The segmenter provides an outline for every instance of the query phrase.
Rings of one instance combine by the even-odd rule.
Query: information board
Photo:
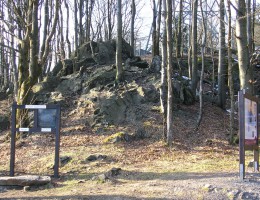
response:
[[[259,171],[259,157],[258,136],[258,105],[259,99],[255,96],[246,93],[245,90],[242,90],[238,92],[239,117],[239,174],[241,180],[244,180],[245,176],[245,150],[253,150],[254,158],[254,169],[255,171]]]
[[[54,172],[54,177],[59,177],[59,159],[60,137],[60,124],[61,112],[60,105],[56,104],[42,105],[18,105],[15,101],[12,106],[11,132],[11,142],[10,165],[10,176],[14,176],[15,166],[15,154],[16,132],[30,132],[28,133],[40,132],[42,133],[51,132],[55,133],[55,149]],[[33,114],[33,127],[17,127],[16,117],[17,109],[20,109],[31,110]]]
[[[43,128],[55,128],[56,126],[56,120],[57,118],[56,119],[57,112],[56,114],[56,109],[39,109],[38,112],[38,127]]]

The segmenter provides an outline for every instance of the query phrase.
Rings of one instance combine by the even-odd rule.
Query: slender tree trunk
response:
[[[4,41],[2,36],[0,39],[0,89],[1,91],[3,84],[4,86]],[[2,35],[4,34],[3,29],[2,25],[1,27],[0,25],[0,34]],[[1,4],[0,3],[1,7],[1,15],[3,15],[3,5]]]
[[[179,12],[178,27],[177,35],[176,40],[176,57],[179,58],[181,57],[181,52],[182,36],[182,27],[183,11],[183,0],[180,0],[179,7]]]
[[[202,6],[202,0],[200,0],[200,4],[202,17],[202,24],[203,32],[201,48],[202,66],[201,70],[200,81],[199,97],[200,101],[199,116],[198,115],[197,125],[196,129],[198,129],[201,123],[203,115],[203,80],[204,76],[205,60],[204,56],[205,52],[206,40],[206,25],[204,13]]]
[[[61,60],[65,60],[66,57],[65,52],[65,44],[63,32],[64,27],[63,24],[63,13],[61,8],[60,11],[60,24],[59,28],[60,42],[60,52]]]
[[[240,82],[240,88],[242,89],[246,89],[248,93],[253,94],[252,75],[252,70],[250,66],[249,59],[249,52],[247,38],[247,26],[246,7],[245,0],[238,0],[236,26],[236,36],[238,55],[239,74]]]
[[[134,57],[135,55],[135,47],[134,32],[134,28],[135,22],[134,24],[135,20],[136,10],[135,0],[132,0],[131,11],[132,15],[131,16],[131,35],[130,44],[132,49],[131,50],[131,56]]]
[[[233,72],[232,56],[231,47],[231,39],[232,41],[231,34],[231,13],[230,4],[230,0],[227,0],[227,5],[228,5],[227,9],[228,15],[228,75],[229,89],[231,105],[230,114],[230,136],[229,140],[230,144],[232,144],[234,140],[234,128],[233,130],[234,124],[234,115],[235,107],[234,90]]]
[[[218,106],[223,109],[225,109],[226,101],[226,90],[225,83],[226,73],[225,56],[226,52],[224,51],[226,50],[225,45],[225,27],[224,14],[225,16],[224,9],[224,0],[221,0],[220,2],[219,11],[220,15],[219,19],[220,19],[219,38],[219,51],[218,70]]]
[[[253,11],[252,16],[253,14],[252,21],[252,52],[256,51],[255,50],[255,21],[256,15],[255,17],[256,13],[256,0],[253,0],[253,4],[252,8],[253,6]]]
[[[43,56],[46,46],[45,42],[47,37],[49,21],[49,0],[44,0],[44,23],[43,27],[44,27],[43,29],[42,42],[41,41],[42,44],[40,52],[40,59]],[[41,80],[39,81],[43,80],[43,78],[46,74],[46,68],[43,67],[42,72],[42,73],[39,78]]]
[[[196,94],[196,92],[198,80],[198,72],[197,55],[197,14],[198,0],[193,0],[192,19],[192,54],[192,76],[191,87],[194,97]]]
[[[74,46],[76,54],[76,58],[77,57],[78,43],[78,18],[77,14],[78,16],[78,11],[77,0],[74,0],[74,36],[75,42]]]
[[[92,18],[92,14],[94,6],[94,0],[90,0],[90,4],[88,10],[89,8],[88,15],[88,19],[87,26],[88,24],[86,35],[86,39],[87,41],[91,41],[91,37],[89,36],[91,36],[90,32],[92,25],[91,26]]]
[[[116,70],[117,68],[116,77],[116,84],[117,84],[122,81],[123,77],[122,59],[122,22],[121,5],[121,0],[117,0],[117,37],[116,54]]]
[[[215,95],[215,91],[214,93],[215,87],[215,65],[214,52],[213,37],[212,33],[211,35],[210,40],[210,47],[211,51],[210,49],[212,64],[212,89],[211,87],[212,91],[212,100]],[[213,23],[212,20],[211,18],[211,23]]]
[[[152,47],[152,56],[155,57],[153,56],[157,55],[156,48],[156,24],[157,10],[155,0],[153,0],[153,15],[152,30],[152,44],[153,42]]]
[[[253,51],[252,45],[253,47],[252,36],[252,20],[251,5],[251,0],[247,0],[247,35],[248,43],[249,55],[249,59],[252,55]]]
[[[173,111],[172,98],[173,100],[172,93],[172,0],[166,0],[167,4],[167,15],[166,22],[167,28],[166,26],[167,34],[167,79],[168,85],[167,104],[167,142],[168,146],[172,147],[173,137]]]
[[[163,29],[162,48],[162,55],[161,74],[161,80],[160,93],[160,97],[161,111],[163,115],[163,136],[166,142],[167,140],[167,135],[166,131],[167,129],[166,125],[167,109],[167,102],[166,98],[167,98],[166,84],[166,80],[167,76],[166,77],[167,59],[167,42],[166,23],[166,0],[163,0]]]
[[[64,1],[67,13],[66,28],[66,41],[68,49],[68,56],[70,59],[71,55],[71,43],[69,39],[69,15],[70,17],[69,13],[69,9],[68,5],[66,1]]]
[[[84,36],[83,25],[82,21],[83,17],[83,11],[84,5],[83,7],[84,0],[79,0],[79,27],[78,25],[79,29],[79,45],[83,44],[84,42]]]
[[[112,4],[111,0],[109,0],[107,1],[107,5],[108,19],[108,39],[111,40],[112,38],[112,23],[111,18],[112,18],[111,14],[112,16],[111,7],[111,2]]]
[[[188,67],[189,73],[189,77],[192,81],[192,58],[191,60],[192,56],[192,20],[190,16],[189,17],[189,38],[188,43],[189,41],[188,50]],[[191,4],[190,7],[191,10],[193,10],[193,4]]]
[[[160,47],[159,49],[160,43],[160,32],[161,24],[161,20],[162,0],[158,0],[158,9],[157,20],[157,24],[156,28],[157,28],[156,32],[156,36],[155,49],[155,53],[156,55],[160,55]]]

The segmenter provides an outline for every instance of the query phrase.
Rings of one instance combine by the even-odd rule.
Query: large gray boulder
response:
[[[58,87],[54,90],[63,94],[71,94],[76,93],[80,91],[81,91],[82,87],[82,81],[81,77],[77,74],[73,74],[63,77],[61,77],[61,83],[57,86]]]

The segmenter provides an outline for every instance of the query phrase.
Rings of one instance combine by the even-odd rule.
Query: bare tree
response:
[[[167,4],[167,16],[166,20],[167,44],[167,80],[168,84],[167,101],[167,144],[170,146],[172,146],[173,138],[173,110],[172,99],[173,101],[172,92],[172,0],[166,0]]]
[[[192,49],[192,57],[191,55],[192,63],[192,67],[191,88],[194,95],[195,97],[196,93],[197,86],[198,80],[198,72],[197,55],[197,14],[198,0],[193,0],[192,13],[192,45],[191,43]]]
[[[160,47],[159,49],[160,44],[159,46],[160,41],[160,37],[161,21],[161,16],[162,4],[162,0],[158,0],[158,11],[157,18],[157,22],[156,29],[157,27],[156,34],[156,38],[154,46],[155,44],[155,53],[156,55],[160,55]]]
[[[201,47],[201,53],[202,63],[200,79],[199,99],[200,101],[199,114],[197,122],[197,125],[196,130],[199,127],[202,120],[203,114],[203,81],[204,77],[205,59],[204,53],[205,54],[206,39],[207,37],[206,32],[206,23],[205,16],[202,3],[202,0],[200,0],[200,4],[202,19],[202,25],[203,33]]]
[[[123,77],[122,57],[122,20],[121,5],[121,0],[117,0],[117,37],[116,54],[116,70],[117,68],[116,77],[116,81],[115,79],[116,84],[117,84],[122,81]]]
[[[85,39],[84,36],[85,36],[84,33],[83,24],[84,8],[84,4],[85,0],[79,0],[79,24],[78,23],[79,31],[79,45],[83,44]]]
[[[131,20],[131,35],[130,44],[132,48],[131,51],[131,56],[134,56],[135,54],[135,47],[134,32],[134,24],[135,20],[136,10],[135,0],[132,0],[132,4],[131,7],[132,7],[131,11],[132,15]]]
[[[155,0],[153,0],[153,14],[152,29],[152,39],[153,43],[152,48],[152,56],[154,56],[156,55],[155,52],[156,54],[155,50],[156,52],[155,48],[156,44],[155,46],[156,42],[156,24],[157,10]]]
[[[253,52],[253,47],[252,49],[253,44],[252,39],[252,19],[251,4],[251,0],[247,0],[247,34],[248,46],[249,52],[249,56],[250,58]]]
[[[68,57],[71,57],[71,43],[69,39],[69,19],[70,15],[69,13],[69,9],[68,5],[66,1],[64,1],[64,5],[65,3],[67,17],[66,22],[66,41],[68,48]]]
[[[231,13],[230,4],[230,0],[227,0],[227,4],[228,22],[228,74],[229,90],[231,107],[230,112],[230,136],[229,141],[232,145],[234,138],[234,117],[235,107],[234,90],[233,71],[232,55],[231,48],[231,43],[232,37],[231,39],[232,34],[231,25]]]
[[[77,57],[78,42],[78,25],[79,27],[78,22],[78,5],[77,0],[74,0],[74,46],[76,55]]]
[[[252,70],[250,66],[249,57],[249,53],[247,35],[247,26],[246,7],[245,0],[238,0],[237,3],[237,9],[236,14],[237,12],[236,27],[236,36],[238,55],[239,74],[240,82],[240,88],[242,89],[246,89],[248,93],[253,93],[253,87],[252,82],[253,84],[252,75]]]
[[[179,58],[181,57],[181,52],[182,36],[182,27],[183,11],[183,0],[180,0],[179,7],[179,12],[178,27],[178,31],[176,33],[176,45],[177,43],[176,48],[176,57]]]
[[[161,111],[163,115],[163,134],[165,141],[167,138],[167,133],[164,131],[167,130],[167,127],[165,127],[166,123],[167,111],[167,104],[166,100],[167,96],[166,85],[166,79],[167,57],[167,42],[166,23],[166,12],[167,14],[166,7],[166,0],[163,0],[162,5],[163,3],[163,10],[162,14],[163,18],[163,24],[162,22],[163,28],[162,26],[163,31],[162,44],[162,55],[161,74],[161,78],[160,95],[160,99]]]
[[[112,39],[112,35],[114,26],[114,20],[115,16],[114,14],[115,10],[112,8],[114,8],[113,3],[114,5],[114,0],[108,0],[107,3],[107,14],[108,18],[107,16],[108,24],[108,39],[110,40]]]
[[[220,22],[219,31],[219,50],[218,69],[218,106],[222,108],[223,109],[225,109],[226,99],[226,88],[225,83],[226,75],[225,54],[226,50],[225,43],[225,20],[224,22],[225,9],[224,0],[220,0],[219,9],[219,18]]]

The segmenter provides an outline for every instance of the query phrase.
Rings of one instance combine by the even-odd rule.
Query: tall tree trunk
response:
[[[66,26],[66,41],[68,49],[68,56],[70,59],[71,55],[71,43],[69,39],[69,15],[70,17],[69,13],[69,9],[68,5],[66,1],[64,1],[67,13]]]
[[[1,91],[3,84],[4,86],[4,42],[3,37],[0,37],[0,89]],[[0,34],[3,35],[4,33],[3,28],[4,27],[0,26]],[[1,15],[3,15],[3,5],[1,2],[0,6],[1,4]]]
[[[11,48],[10,53],[11,57],[10,59],[11,63],[13,84],[14,88],[14,93],[13,91],[15,101],[17,101],[18,89],[18,74],[17,70],[16,55],[15,48],[14,37],[12,34],[11,39]],[[10,17],[10,12],[9,14],[9,18],[12,23],[13,20],[11,16]],[[9,27],[12,29],[10,29],[13,33],[14,31],[13,26]]]
[[[198,80],[198,72],[197,55],[197,14],[198,0],[193,0],[192,13],[192,45],[191,43],[192,49],[192,72],[191,87],[194,97],[196,94],[196,92]]]
[[[131,11],[131,37],[130,41],[131,49],[131,55],[132,57],[135,56],[135,47],[134,32],[134,28],[135,22],[134,24],[135,20],[136,10],[135,0],[132,0]]]
[[[60,40],[59,49],[60,49],[59,52],[60,50],[59,56],[60,54],[60,59],[61,61],[65,60],[66,57],[65,52],[65,44],[63,30],[64,30],[63,21],[63,13],[61,8],[60,11],[60,16],[59,25],[58,29],[59,31],[58,35],[60,36]]]
[[[121,0],[117,0],[117,36],[116,53],[116,70],[117,68],[116,77],[116,84],[117,84],[123,80],[123,76],[122,59],[122,22],[121,5]]]
[[[76,56],[77,58],[78,43],[78,9],[77,0],[74,0],[74,38],[75,42],[74,40],[75,44],[74,45]]]
[[[252,20],[252,52],[256,51],[255,50],[255,21],[256,15],[255,17],[256,13],[256,0],[253,0],[253,7],[252,5],[253,9],[252,17],[253,15]]]
[[[204,11],[202,7],[202,0],[200,0],[200,4],[202,17],[202,22],[203,34],[202,38],[201,51],[202,63],[200,79],[199,99],[200,101],[199,114],[197,122],[197,126],[196,129],[198,129],[201,123],[203,115],[203,80],[204,76],[205,60],[204,56],[205,52],[206,40],[207,36],[206,35],[206,25]]]
[[[108,39],[111,40],[112,38],[112,20],[111,22],[112,15],[111,17],[112,14],[111,9],[112,5],[111,7],[112,1],[113,0],[108,0],[107,3],[107,11],[108,19],[107,17],[108,21]]]
[[[156,29],[157,27],[156,33],[156,37],[155,41],[156,39],[154,46],[155,44],[155,53],[156,55],[160,55],[160,47],[159,49],[160,43],[160,32],[161,24],[161,20],[162,0],[158,0],[158,11],[157,18],[157,22]]]
[[[78,23],[79,31],[79,45],[84,43],[84,36],[83,25],[82,21],[83,17],[84,1],[85,0],[79,0],[79,25]]]
[[[38,59],[39,48],[38,47],[38,5],[38,1],[30,0],[28,5],[29,9],[29,14],[28,18],[30,26],[27,26],[26,35],[24,39],[21,44],[20,54],[19,59],[19,87],[17,103],[20,105],[28,103],[30,101],[29,96],[29,92],[31,88],[37,81],[41,71],[39,66]],[[18,122],[23,126],[27,121],[24,114],[22,110],[18,110],[17,114]],[[29,64],[27,63],[29,59]]]
[[[219,50],[218,69],[218,106],[223,109],[225,109],[226,101],[226,88],[225,84],[226,74],[225,55],[225,49],[226,51],[225,44],[225,27],[224,14],[225,16],[224,9],[224,0],[222,0],[220,1],[219,10],[219,18],[220,22],[219,35]]]
[[[166,124],[167,110],[167,102],[166,100],[167,96],[166,85],[166,81],[167,75],[166,77],[167,59],[167,42],[166,23],[166,12],[167,14],[166,7],[166,0],[163,0],[163,29],[162,48],[162,55],[161,74],[161,80],[160,93],[160,97],[161,111],[163,115],[163,135],[166,142],[167,138],[167,134],[165,130],[167,130]]]
[[[210,41],[210,50],[212,65],[212,88],[211,86],[212,92],[212,99],[215,95],[215,91],[214,93],[215,87],[215,66],[214,51],[213,36],[213,34],[211,34]],[[211,23],[213,23],[213,21],[211,18]]]
[[[173,137],[173,111],[172,98],[173,100],[172,93],[172,0],[166,0],[167,4],[167,15],[166,22],[167,28],[166,26],[167,34],[167,80],[168,84],[167,103],[167,142],[168,146],[172,147]]]
[[[157,10],[155,0],[153,0],[153,15],[152,30],[152,44],[153,42],[152,47],[152,56],[155,57],[153,56],[157,55],[156,48],[156,24]]]
[[[188,43],[189,41],[188,50],[188,64],[189,78],[192,79],[192,18],[193,17],[189,16],[189,36]],[[191,10],[193,10],[193,4],[191,4],[190,7]]]
[[[247,40],[247,26],[246,7],[245,0],[238,0],[236,26],[236,36],[238,55],[239,74],[240,82],[240,88],[242,89],[246,89],[248,93],[253,94],[252,75],[252,70],[250,66],[249,59],[249,52]]]
[[[249,59],[252,55],[253,51],[252,45],[253,47],[252,36],[252,20],[251,5],[251,0],[247,0],[247,37],[248,43],[249,55]]]
[[[44,52],[46,47],[46,43],[45,43],[47,36],[48,32],[49,18],[49,0],[45,0],[44,3],[44,22],[43,29],[42,42],[41,42],[42,44],[40,52],[40,57],[43,57]],[[43,72],[44,74],[44,69]]]
[[[230,101],[231,105],[230,114],[230,136],[229,140],[230,144],[232,144],[234,140],[234,115],[235,107],[234,90],[233,71],[232,57],[231,46],[231,39],[232,41],[231,32],[231,13],[230,4],[230,0],[227,0],[227,5],[228,5],[227,9],[228,17],[228,79],[229,85]]]
[[[177,35],[176,40],[176,57],[179,58],[181,57],[181,52],[182,36],[182,27],[183,11],[183,0],[180,0],[179,7],[179,12],[178,27]]]

